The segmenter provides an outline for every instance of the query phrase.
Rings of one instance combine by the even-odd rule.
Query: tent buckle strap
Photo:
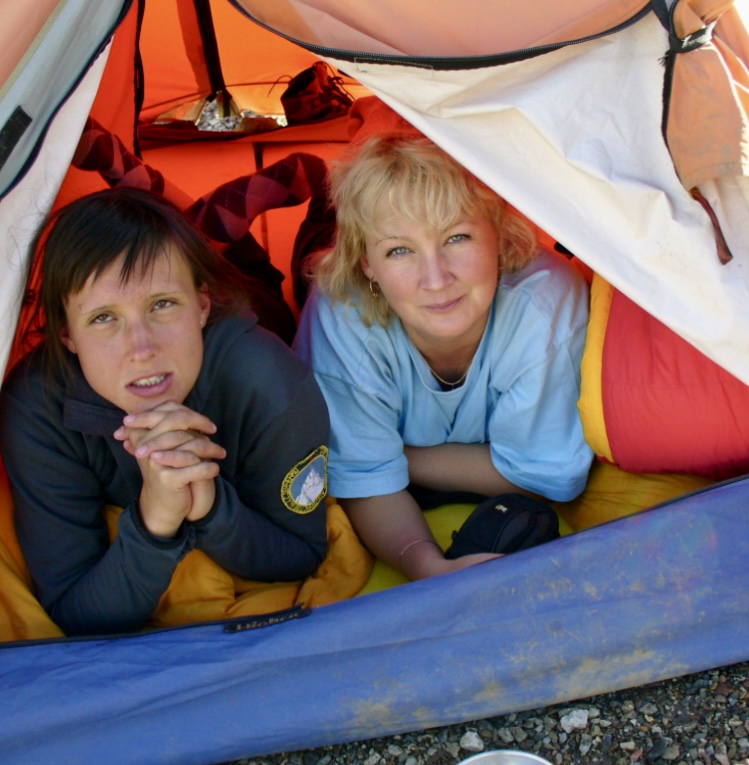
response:
[[[678,37],[675,33],[673,16],[678,0],[670,5],[668,0],[651,0],[651,6],[662,25],[668,33],[670,46],[670,53],[685,53],[699,48],[711,42],[716,21],[712,22],[696,32],[683,38]]]
[[[677,37],[671,33],[669,34],[670,44],[670,51],[674,53],[686,53],[704,46],[712,41],[714,29],[716,22],[714,21],[709,24],[700,30],[683,38]]]

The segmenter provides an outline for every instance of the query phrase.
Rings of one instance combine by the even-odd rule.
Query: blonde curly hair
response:
[[[362,269],[361,260],[366,253],[366,238],[373,228],[384,201],[394,211],[410,220],[441,229],[455,225],[465,214],[485,216],[492,222],[498,235],[500,273],[518,271],[538,253],[537,235],[529,223],[508,206],[505,201],[445,152],[428,139],[406,134],[377,135],[355,146],[339,161],[333,164],[330,176],[330,199],[336,211],[337,231],[334,247],[313,265],[312,270],[321,291],[330,298],[345,304],[357,303],[362,319],[367,326],[378,323],[386,327],[394,314],[386,299],[379,299],[371,293],[369,280]]]

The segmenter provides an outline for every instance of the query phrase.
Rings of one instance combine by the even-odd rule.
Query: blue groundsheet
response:
[[[749,478],[743,478],[679,499],[666,505],[454,574],[409,584],[326,607],[258,629],[230,631],[237,624],[211,624],[123,637],[7,644],[0,649],[0,760],[6,765],[61,765],[99,762],[147,765],[151,763],[204,764],[375,737],[546,706],[749,659]]]

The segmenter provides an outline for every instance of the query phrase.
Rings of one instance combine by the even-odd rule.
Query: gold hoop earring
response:
[[[369,283],[369,287],[371,294],[374,298],[378,298],[381,293],[378,284],[374,280],[370,279]]]

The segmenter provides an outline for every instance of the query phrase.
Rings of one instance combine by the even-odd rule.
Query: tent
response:
[[[740,474],[749,441],[741,427],[749,369],[748,106],[749,41],[740,14],[745,5],[705,0],[579,0],[552,8],[546,3],[494,3],[489,18],[479,0],[363,4],[336,0],[120,0],[38,0],[32,5],[6,1],[0,53],[0,311],[0,362],[4,368],[22,349],[28,244],[47,210],[104,182],[70,165],[89,114],[193,199],[241,172],[255,171],[296,150],[331,160],[349,140],[344,118],[271,130],[200,133],[193,124],[207,100],[265,117],[279,115],[284,82],[319,59],[334,67],[353,96],[375,95],[451,153],[598,275],[592,317],[603,311],[607,320],[589,335],[598,345],[584,362],[592,379],[581,413],[607,409],[607,428],[587,431],[602,459],[639,474],[677,453],[681,438],[672,434],[656,449],[654,431],[643,456],[626,448],[638,435],[622,434],[652,397],[656,407],[678,387],[672,378],[661,390],[649,376],[612,415],[609,408],[624,370],[615,363],[633,343],[632,316],[653,318],[675,352],[670,368],[698,355],[705,377],[690,378],[719,410],[721,400],[735,404],[735,427],[724,429],[711,448],[729,443],[732,454],[690,488],[644,511],[589,526],[545,546],[444,577],[394,587],[318,608],[101,638],[44,637],[0,643],[0,749],[4,763],[80,762],[209,763],[391,734],[568,701],[749,659],[748,478]],[[260,215],[251,228],[286,274],[303,206]],[[0,538],[12,538],[12,506],[3,482]],[[0,627],[10,631],[7,588],[0,592]],[[695,455],[676,465],[656,465],[664,482]],[[626,330],[605,338],[617,315],[626,318]],[[630,363],[648,356],[635,341]],[[286,279],[284,293],[294,306],[293,284]],[[12,567],[15,551],[0,549]]]

